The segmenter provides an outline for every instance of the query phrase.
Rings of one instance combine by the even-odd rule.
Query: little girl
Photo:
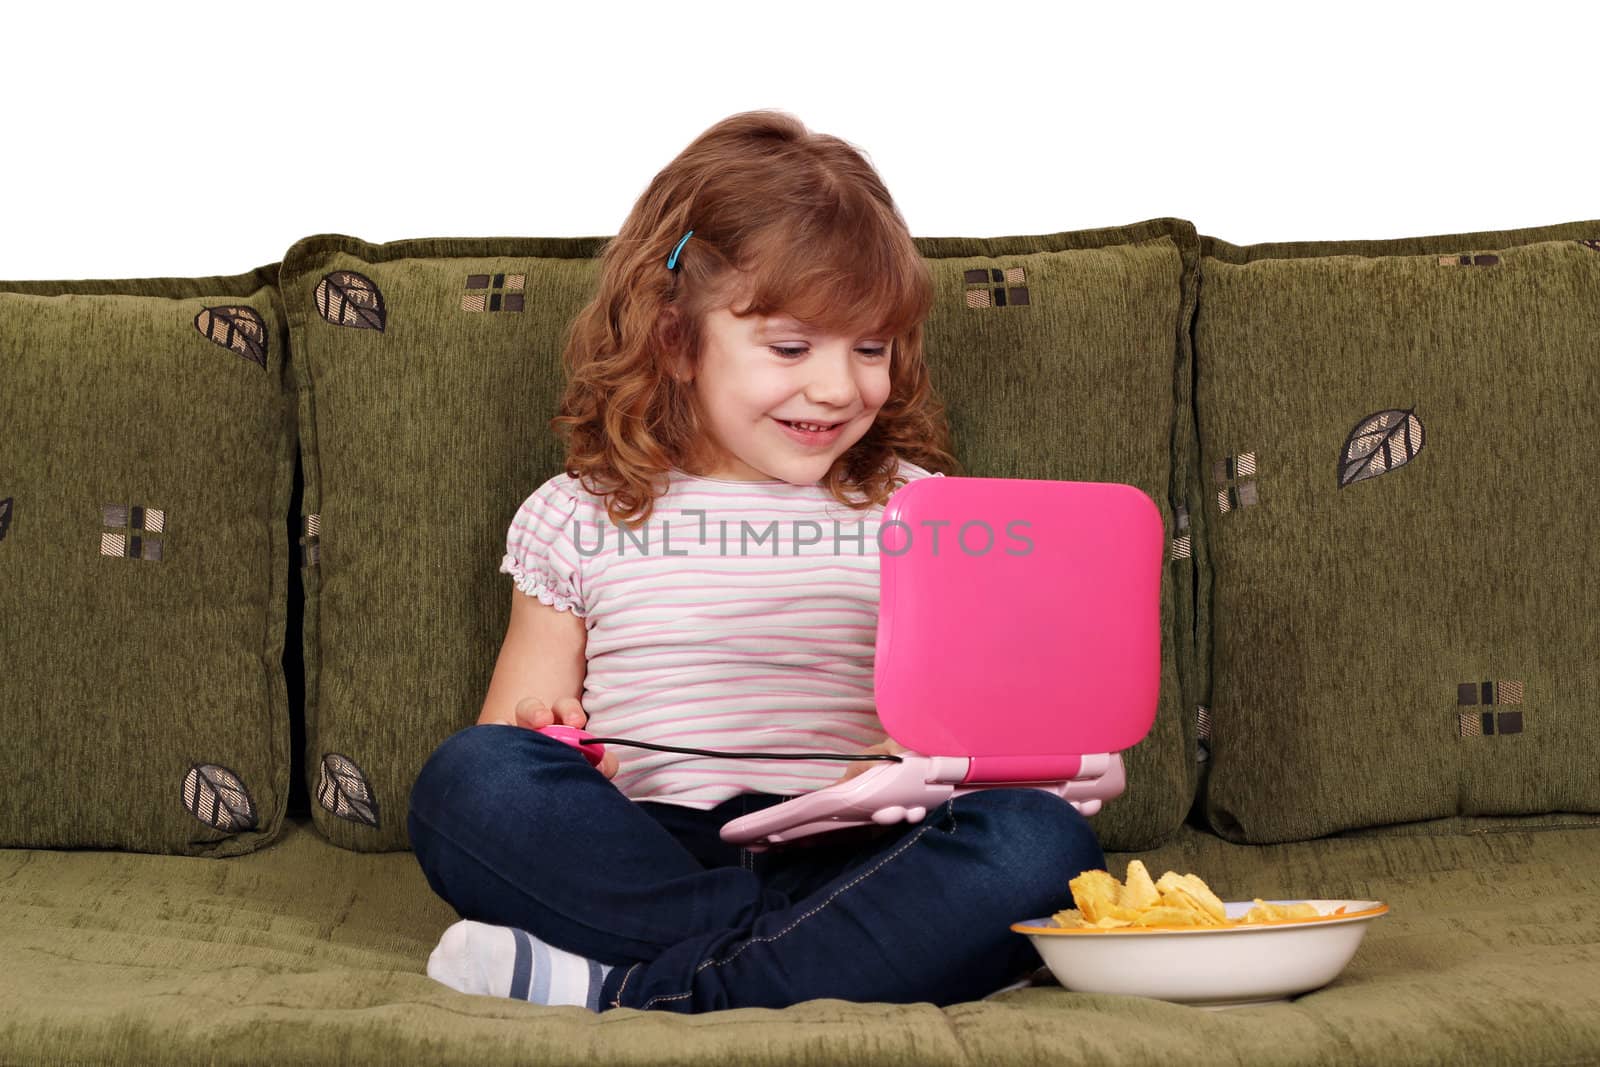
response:
[[[945,1005],[982,998],[1026,977],[1042,963],[1028,939],[1008,926],[1067,907],[1069,879],[1106,861],[1087,821],[1064,799],[1036,788],[993,788],[951,799],[918,822],[835,831],[756,853],[721,841],[723,823],[865,770],[898,750],[875,716],[872,685],[878,594],[878,521],[894,488],[955,464],[921,344],[934,290],[928,269],[878,174],[855,149],[780,112],[749,112],[712,126],[654,179],[602,256],[600,293],[575,322],[563,356],[569,382],[555,426],[568,438],[566,470],[531,493],[512,521],[500,570],[513,578],[511,620],[478,723],[447,738],[422,767],[410,798],[408,834],[430,885],[463,919],[445,930],[426,973],[458,990],[553,1004],[681,1011],[784,1006],[815,998]],[[610,745],[596,768],[575,748],[536,731],[554,721],[663,748]],[[722,759],[671,749],[735,750]]]

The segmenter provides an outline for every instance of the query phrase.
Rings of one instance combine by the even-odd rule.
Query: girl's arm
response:
[[[582,618],[542,603],[537,597],[514,590],[511,617],[478,724],[501,724],[537,730],[554,722],[583,729],[588,717],[580,705],[586,673],[586,626]],[[621,767],[615,753],[608,750],[597,768],[606,779],[612,779]]]
[[[565,698],[581,701],[586,673],[586,624],[582,618],[543,603],[536,597],[513,589],[510,621],[478,722],[517,725],[516,706],[527,697],[535,697],[551,710]],[[558,712],[555,721],[583,728],[586,721],[570,722]]]

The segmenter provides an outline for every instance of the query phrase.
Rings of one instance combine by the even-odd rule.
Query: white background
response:
[[[776,107],[867,152],[917,236],[991,236],[1119,225],[1172,214],[1232,243],[1428,235],[1600,219],[1600,20],[1589,3],[1476,6],[1464,3],[1050,4],[1000,0],[905,3],[463,3],[430,5],[253,1],[247,4],[7,4],[0,18],[0,205],[0,279],[229,275],[276,261],[297,237],[331,231],[379,241],[421,236],[612,235],[653,174],[705,128],[735,111]]]

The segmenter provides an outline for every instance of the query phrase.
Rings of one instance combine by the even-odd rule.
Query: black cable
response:
[[[886,760],[896,762],[904,762],[901,757],[893,755],[840,755],[797,753],[756,753],[707,750],[654,744],[619,738],[591,737],[583,740],[583,744],[616,744],[662,751],[670,751],[721,758],[835,760],[859,761],[864,760]]]

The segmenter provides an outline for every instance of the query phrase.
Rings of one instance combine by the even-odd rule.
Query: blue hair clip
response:
[[[682,237],[669,257],[666,265],[669,270],[675,269],[677,258],[682,248],[694,231],[690,230]]]

